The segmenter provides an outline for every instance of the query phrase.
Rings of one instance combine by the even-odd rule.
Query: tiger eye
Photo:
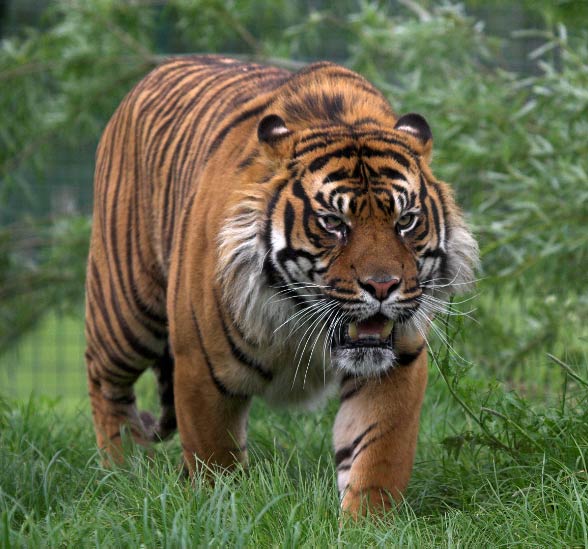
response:
[[[412,223],[414,218],[414,214],[405,214],[398,219],[397,224],[401,229],[403,229],[407,227]]]
[[[343,229],[345,225],[344,221],[340,218],[333,215],[329,215],[322,218],[324,227],[329,231],[338,231]]]
[[[407,232],[413,229],[416,225],[418,221],[418,214],[414,213],[408,213],[401,216],[397,221],[396,226],[396,230],[400,233]]]

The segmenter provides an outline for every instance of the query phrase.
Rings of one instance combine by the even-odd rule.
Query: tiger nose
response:
[[[373,278],[369,278],[359,284],[372,295],[381,301],[385,300],[393,291],[399,287],[401,282],[400,278],[391,276],[383,276],[385,277]]]

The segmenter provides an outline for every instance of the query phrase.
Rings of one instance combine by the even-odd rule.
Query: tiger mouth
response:
[[[335,346],[339,348],[392,348],[392,335],[395,322],[378,312],[377,314],[360,321],[353,321],[342,327],[339,331],[338,337]]]

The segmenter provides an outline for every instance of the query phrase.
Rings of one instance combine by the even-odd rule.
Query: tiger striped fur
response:
[[[247,460],[246,430],[249,405],[255,395],[277,404],[313,402],[339,385],[341,405],[334,426],[335,456],[342,507],[354,515],[368,508],[388,507],[400,497],[410,478],[427,375],[426,331],[442,297],[469,287],[477,260],[477,246],[447,185],[435,179],[429,168],[432,138],[428,123],[418,114],[396,117],[384,96],[362,77],[333,63],[316,63],[297,73],[213,56],[173,59],[152,71],[128,94],[106,127],[97,152],[94,216],[87,277],[86,356],[89,388],[98,446],[121,460],[121,429],[124,425],[140,444],[167,438],[178,428],[186,466],[192,473],[200,461],[223,469]],[[161,415],[158,421],[136,409],[133,384],[149,366],[155,370],[160,389]]]

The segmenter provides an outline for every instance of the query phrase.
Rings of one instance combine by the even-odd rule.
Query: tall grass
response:
[[[483,403],[479,387],[465,387],[452,378],[443,354],[438,356],[439,371],[433,371],[423,415],[423,423],[413,479],[404,504],[389,516],[350,524],[339,514],[329,430],[336,406],[331,406],[317,414],[273,412],[257,401],[253,409],[250,429],[251,463],[249,470],[215,477],[214,487],[198,476],[191,484],[178,469],[180,450],[177,439],[156,449],[151,457],[137,449],[124,467],[103,470],[96,456],[90,420],[86,411],[64,415],[58,404],[36,399],[16,405],[4,403],[0,416],[0,535],[5,547],[30,546],[140,546],[185,547],[202,545],[241,547],[353,545],[414,546],[581,546],[585,545],[588,488],[584,451],[588,444],[587,391],[569,383],[567,394],[551,406],[534,407],[497,386]],[[444,377],[475,411],[476,417],[470,417],[451,395]]]

